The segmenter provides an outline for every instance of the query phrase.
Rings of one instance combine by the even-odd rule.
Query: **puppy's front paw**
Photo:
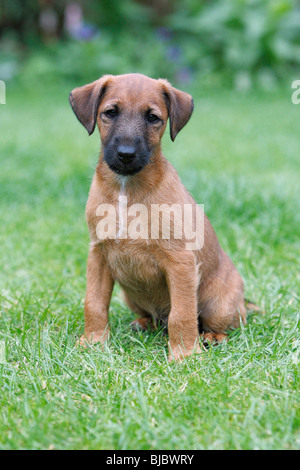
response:
[[[200,345],[198,343],[198,345],[191,349],[187,349],[183,348],[185,347],[177,346],[173,348],[170,347],[170,352],[168,357],[168,361],[170,362],[175,361],[181,361],[187,357],[193,354],[201,354],[202,352]]]
[[[77,345],[86,348],[98,343],[104,344],[108,339],[109,337],[109,333],[110,332],[106,331],[105,332],[97,333],[98,332],[87,333],[83,334],[77,342]]]

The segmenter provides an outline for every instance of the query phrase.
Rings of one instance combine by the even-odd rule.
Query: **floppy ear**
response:
[[[166,102],[170,123],[170,135],[173,142],[176,136],[179,132],[187,123],[190,118],[193,111],[194,106],[192,96],[185,92],[179,90],[171,86],[167,80],[162,79],[158,80],[162,83],[163,88],[163,92]]]
[[[72,108],[75,114],[78,119],[83,125],[87,130],[90,136],[94,131],[95,127],[97,118],[97,113],[100,102],[103,97],[109,81],[112,76],[106,75],[101,78],[91,83],[81,87],[76,88],[72,90],[69,96],[69,100]]]

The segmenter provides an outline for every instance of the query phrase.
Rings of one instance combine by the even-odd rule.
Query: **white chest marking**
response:
[[[118,228],[117,239],[126,239],[127,237],[127,198],[125,190],[126,177],[123,178],[125,179],[121,181],[121,185],[120,192],[118,199]]]

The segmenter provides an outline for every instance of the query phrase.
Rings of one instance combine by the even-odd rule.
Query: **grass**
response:
[[[96,347],[86,351],[75,347],[76,340],[83,331],[83,301],[85,290],[85,269],[89,238],[84,217],[84,208],[99,148],[98,134],[89,138],[72,113],[67,101],[69,87],[46,90],[7,90],[7,104],[0,107],[0,184],[0,259],[1,267],[0,354],[1,390],[0,449],[298,449],[300,444],[299,381],[299,295],[300,217],[299,181],[299,108],[291,104],[289,88],[272,93],[235,94],[230,91],[198,93],[193,119],[172,144],[167,135],[164,140],[164,152],[178,170],[185,184],[199,203],[203,203],[223,247],[229,253],[245,280],[246,295],[264,307],[265,315],[250,316],[248,325],[233,333],[227,344],[207,349],[201,362],[197,356],[180,363],[168,364],[166,340],[161,333],[133,333],[128,326],[134,315],[124,306],[115,288],[110,314],[112,340],[104,351]]]

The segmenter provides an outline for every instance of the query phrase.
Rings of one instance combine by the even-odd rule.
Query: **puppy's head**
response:
[[[128,175],[137,173],[145,167],[159,147],[162,136],[165,130],[168,117],[170,122],[170,133],[172,141],[188,121],[193,111],[193,101],[190,95],[171,86],[168,81],[161,79],[155,80],[140,74],[127,74],[116,76],[106,75],[92,83],[75,89],[70,94],[70,103],[75,114],[91,136],[97,123],[99,129],[103,148],[104,158],[111,170],[122,175]]]

